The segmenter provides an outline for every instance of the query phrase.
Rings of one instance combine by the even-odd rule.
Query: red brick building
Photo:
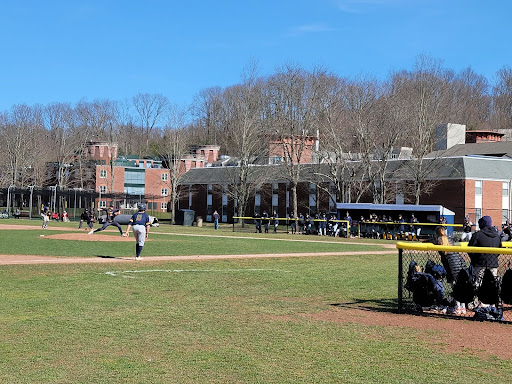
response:
[[[162,161],[154,159],[142,159],[132,156],[118,157],[117,143],[97,142],[90,142],[86,149],[86,159],[97,161],[96,170],[96,184],[95,191],[99,194],[95,202],[95,207],[100,208],[108,207],[111,203],[122,209],[134,209],[137,203],[142,201],[147,204],[147,209],[153,212],[167,212],[171,189],[170,180],[170,170],[163,167]],[[218,161],[219,146],[210,145],[208,146],[197,146],[191,147],[191,151],[181,159],[184,173],[193,168],[201,168],[212,162]]]
[[[435,159],[441,164],[429,177],[432,184],[430,192],[421,194],[420,204],[436,204],[441,205],[455,212],[455,223],[461,223],[468,213],[475,223],[482,215],[490,215],[497,226],[502,223],[511,216],[511,198],[510,193],[512,178],[512,158],[468,155]],[[183,197],[180,201],[180,208],[191,209],[209,221],[214,210],[219,211],[223,222],[231,222],[236,212],[236,200],[229,191],[230,168],[213,168],[193,169],[184,176],[181,187]],[[290,194],[288,182],[275,169],[281,166],[261,166],[262,172],[269,175],[267,183],[255,185],[247,213],[277,210],[280,217],[286,217],[290,211]],[[298,213],[332,212],[336,204],[325,191],[329,186],[329,180],[314,183],[306,181],[301,182],[298,187]],[[392,160],[389,164],[387,181],[390,186],[395,185],[402,190],[404,185],[412,182],[403,171],[408,160]],[[324,164],[311,164],[308,171],[312,174],[323,174],[327,172]],[[395,199],[411,203],[412,196],[400,196]],[[359,202],[371,202],[371,196],[365,196]],[[508,143],[509,147],[512,151],[512,143]]]
[[[124,209],[132,209],[136,207],[137,202],[143,201],[146,202],[148,210],[160,212],[167,212],[168,197],[170,189],[170,178],[169,169],[162,168],[162,162],[152,159],[119,158],[111,164],[96,165],[96,186],[99,196],[96,202],[98,208],[104,208],[112,203],[117,207]]]

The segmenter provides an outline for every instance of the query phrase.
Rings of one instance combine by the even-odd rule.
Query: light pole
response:
[[[30,190],[30,194],[29,209],[29,219],[32,219],[32,210],[33,202],[32,204],[33,192],[34,186],[29,186]]]
[[[76,219],[76,196],[77,188],[73,188],[74,190],[74,206],[73,219]]]
[[[11,205],[12,195],[10,191],[11,191],[11,187],[13,189],[16,187],[13,185],[9,185],[8,189],[7,200],[7,213],[9,218],[11,211]]]
[[[51,191],[52,189],[52,194],[51,199],[50,208],[53,214],[55,212],[56,202],[56,191],[57,185],[54,186],[50,186]]]

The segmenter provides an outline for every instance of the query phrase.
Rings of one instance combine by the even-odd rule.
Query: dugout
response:
[[[435,231],[435,224],[439,223],[442,216],[445,216],[447,224],[454,224],[454,212],[441,205],[425,205],[403,204],[384,204],[362,203],[337,203],[336,207],[338,219],[343,219],[348,211],[353,221],[358,223],[361,216],[368,220],[371,214],[375,214],[380,218],[384,216],[393,219],[388,221],[396,221],[400,213],[405,221],[409,222],[413,213],[420,223],[426,224],[422,228],[422,235],[431,236]],[[453,226],[448,226],[447,230],[450,237],[453,233]]]

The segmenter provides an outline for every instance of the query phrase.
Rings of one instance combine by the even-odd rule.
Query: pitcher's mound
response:
[[[81,233],[70,233],[58,234],[46,235],[41,238],[46,239],[73,240],[76,241],[103,241],[107,242],[130,241],[134,241],[133,235],[129,237],[122,237],[118,233],[117,235],[103,234],[94,234],[90,235],[86,232]],[[150,239],[146,239],[147,242]]]

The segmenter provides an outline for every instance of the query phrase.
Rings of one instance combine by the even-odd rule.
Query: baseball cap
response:
[[[140,204],[137,204],[138,210],[141,211],[145,211],[146,209],[146,205],[142,203],[138,203]]]

